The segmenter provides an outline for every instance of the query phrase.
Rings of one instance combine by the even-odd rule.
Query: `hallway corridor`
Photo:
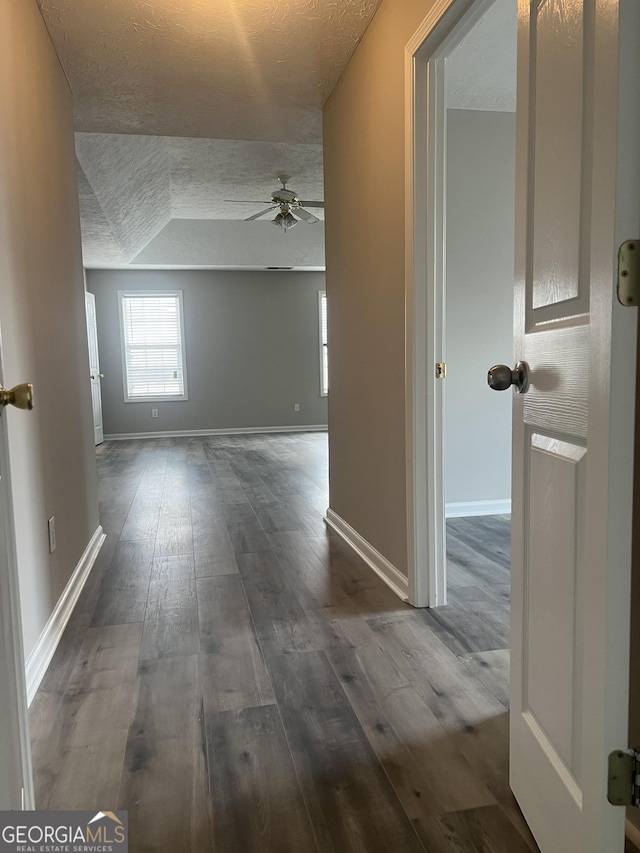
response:
[[[437,611],[417,610],[401,602],[322,520],[328,501],[326,433],[218,436],[108,442],[98,448],[102,524],[108,537],[30,711],[37,804],[40,809],[128,809],[131,853],[265,853],[350,852],[529,853],[537,850],[508,788],[508,522],[501,518],[457,519],[449,525],[451,605]]]

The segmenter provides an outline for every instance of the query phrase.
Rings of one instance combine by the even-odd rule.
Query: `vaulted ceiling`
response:
[[[70,0],[37,0],[73,92],[76,129],[84,255],[86,266],[157,265],[189,264],[211,266],[318,266],[324,263],[323,225],[302,223],[288,233],[276,233],[268,218],[250,223],[238,222],[261,209],[260,204],[230,205],[223,200],[247,198],[267,202],[282,173],[292,176],[289,185],[301,198],[322,200],[321,109],[381,0]]]
[[[273,213],[261,221],[247,222],[238,221],[266,208],[271,192],[279,187],[275,175],[286,173],[299,176],[292,185],[303,200],[323,200],[322,149],[320,144],[285,143],[170,137],[77,133],[76,145],[85,264],[89,266],[116,265],[279,266],[320,267],[324,265],[323,221],[312,225],[302,222],[286,234],[272,225]],[[313,213],[322,219],[324,211],[313,209]],[[225,202],[249,198],[245,203]]]
[[[37,0],[73,93],[84,261],[87,267],[224,266],[321,268],[324,264],[324,228],[321,211],[312,210],[322,221],[311,225],[301,222],[291,232],[276,231],[269,216],[253,222],[241,221],[265,207],[282,174],[291,176],[288,186],[302,199],[323,200],[321,110],[381,0]],[[515,99],[515,0],[498,0],[447,61],[449,107],[478,109],[514,109]],[[226,201],[245,199],[244,205]]]

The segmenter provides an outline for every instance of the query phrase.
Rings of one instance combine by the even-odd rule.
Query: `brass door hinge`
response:
[[[608,776],[607,799],[613,805],[623,805],[640,806],[640,752],[631,748],[630,750],[616,750],[609,755],[608,766]]]
[[[446,378],[446,363],[438,362],[435,367],[435,379],[442,379]]]
[[[640,305],[640,240],[629,240],[621,244],[618,253],[618,275],[617,294],[619,302],[625,306],[631,307]]]

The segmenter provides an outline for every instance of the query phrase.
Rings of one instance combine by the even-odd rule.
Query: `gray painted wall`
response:
[[[326,263],[329,316],[329,347],[332,370],[329,409],[330,507],[400,571],[407,574],[407,513],[405,393],[405,126],[405,46],[429,11],[431,0],[383,0],[323,110]]]
[[[0,197],[0,317],[6,382],[11,385],[30,380],[35,386],[35,409],[30,413],[14,410],[6,411],[11,460],[13,501],[17,534],[17,553],[25,655],[32,650],[98,524],[96,464],[93,437],[73,128],[71,96],[35,1],[0,3],[0,172],[3,176]],[[57,549],[48,554],[47,517],[56,517]]]
[[[107,435],[145,432],[327,424],[327,399],[320,396],[318,292],[325,289],[324,273],[239,271],[142,271],[88,270],[87,277],[88,289],[95,293],[101,370],[106,375],[102,383],[104,428]],[[124,402],[117,292],[125,289],[183,290],[187,371],[189,400],[181,402]],[[159,419],[151,419],[151,408],[159,408]],[[294,403],[300,403],[300,412],[294,412]]]
[[[497,393],[488,388],[486,377],[488,367],[499,362],[510,364],[513,359],[513,333],[515,114],[503,112],[449,110],[447,132],[447,281],[445,447],[446,502],[457,503],[510,499],[511,489],[511,392]]]

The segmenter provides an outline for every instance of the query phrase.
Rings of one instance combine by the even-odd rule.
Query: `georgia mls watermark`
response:
[[[0,853],[128,853],[128,813],[124,811],[111,812],[73,811],[0,811]]]

